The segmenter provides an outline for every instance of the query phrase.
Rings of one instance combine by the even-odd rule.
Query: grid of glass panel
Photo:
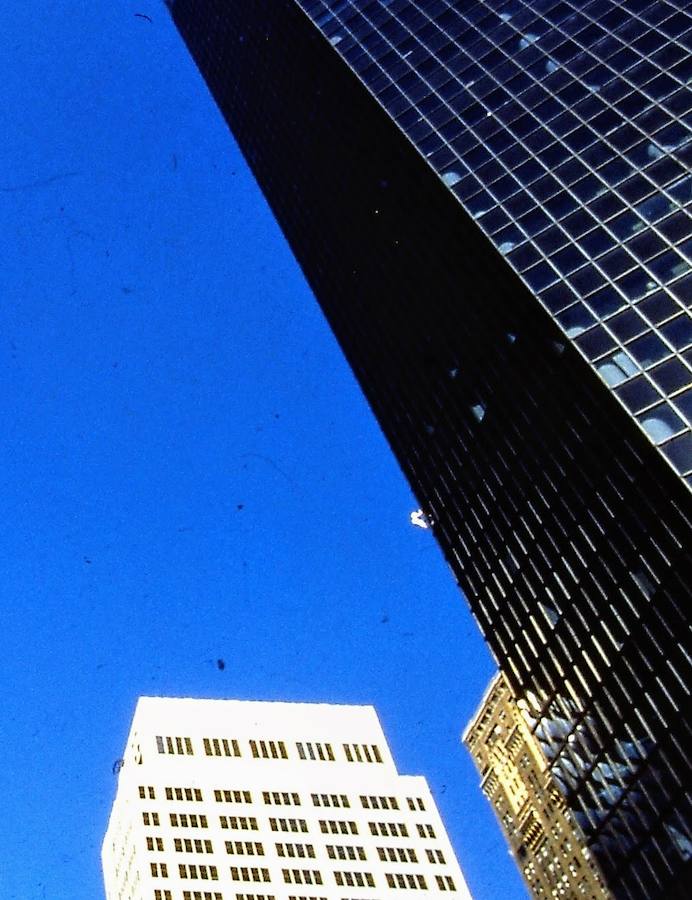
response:
[[[488,241],[438,176],[293,0],[175,0],[173,15],[272,207],[368,399],[501,666],[521,701],[559,784],[621,898],[678,900],[692,840],[692,804],[683,786],[692,783],[689,612],[692,577],[692,497],[652,443],[588,367],[587,363]]]
[[[687,0],[593,0],[587,3],[543,0],[299,0],[304,9],[404,131],[647,434],[692,488],[692,224],[689,216],[692,202],[692,14]]]

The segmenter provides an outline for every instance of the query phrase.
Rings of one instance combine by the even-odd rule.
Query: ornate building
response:
[[[539,741],[529,726],[528,720],[513,697],[506,679],[499,673],[490,684],[476,714],[467,727],[463,738],[481,775],[481,788],[491,803],[532,896],[539,898],[562,898],[566,900],[605,900],[612,896],[605,887],[601,875],[562,793],[552,779],[548,762],[542,753]]]

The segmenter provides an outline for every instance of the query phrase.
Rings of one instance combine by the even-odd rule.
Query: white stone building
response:
[[[399,775],[373,707],[293,703],[155,698],[143,697],[138,702],[119,777],[118,788],[102,850],[107,900],[375,900],[387,894],[404,898],[414,892],[424,897],[452,893],[461,900],[471,897],[424,777]]]

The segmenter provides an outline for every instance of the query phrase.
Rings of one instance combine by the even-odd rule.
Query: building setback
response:
[[[245,701],[139,698],[128,741],[102,854],[107,900],[304,900],[340,900],[377,897],[413,890],[435,896],[448,892],[470,900],[469,892],[424,777],[399,775],[373,707]]]
[[[465,730],[463,741],[469,750],[481,775],[481,788],[492,805],[531,894],[535,898],[560,897],[566,900],[606,900],[612,896],[604,885],[601,875],[563,796],[552,778],[537,737],[528,724],[529,719],[515,702],[503,673],[498,673],[489,686],[477,712]]]
[[[685,897],[692,850],[690,795],[690,667],[692,334],[690,261],[692,17],[687,0],[589,0],[233,0],[170,0],[171,14],[263,189],[517,699],[529,701],[551,770],[615,894],[624,898]]]

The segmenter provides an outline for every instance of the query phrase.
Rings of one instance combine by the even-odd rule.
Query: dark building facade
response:
[[[692,521],[692,231],[691,227],[692,13],[686,0],[272,0],[168,0],[172,16],[242,148],[415,493],[574,815],[614,894],[625,897],[686,897],[692,851],[690,796],[690,600]]]

